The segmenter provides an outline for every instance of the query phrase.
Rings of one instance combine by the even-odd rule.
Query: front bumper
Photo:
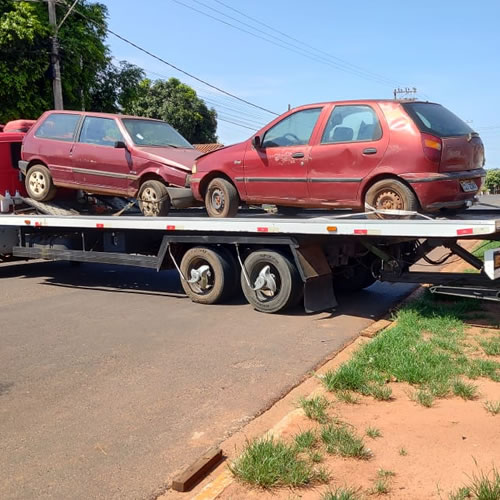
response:
[[[19,170],[25,175],[26,175],[27,169],[29,162],[21,160],[19,160],[18,163]]]
[[[192,191],[188,188],[174,187],[166,187],[171,201],[171,205],[175,208],[181,209],[190,207],[194,206],[195,202]]]

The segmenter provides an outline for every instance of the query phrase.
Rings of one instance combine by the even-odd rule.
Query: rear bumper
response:
[[[459,208],[472,205],[484,181],[486,174],[485,169],[477,169],[459,172],[439,173],[425,173],[407,174],[400,176],[411,185],[418,197],[422,209],[426,211],[435,211],[444,208]],[[475,182],[478,188],[476,191],[466,192],[462,189],[461,181],[470,180]]]

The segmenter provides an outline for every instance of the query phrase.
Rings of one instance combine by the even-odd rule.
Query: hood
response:
[[[198,156],[197,160],[203,158],[204,158],[215,153],[218,153],[222,151],[226,151],[232,149],[233,149],[243,144],[245,144],[245,140],[244,142],[234,144],[222,147],[213,151],[201,154]]]
[[[191,172],[192,167],[194,162],[201,154],[197,149],[189,149],[169,147],[142,147],[134,146],[134,149],[142,153],[143,156],[150,160],[169,165],[179,169]]]

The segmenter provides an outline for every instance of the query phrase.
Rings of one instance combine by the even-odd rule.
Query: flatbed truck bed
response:
[[[278,312],[303,300],[306,311],[313,312],[331,309],[336,306],[335,290],[358,290],[369,286],[376,280],[398,282],[430,283],[433,292],[500,301],[500,247],[486,251],[484,262],[463,248],[458,241],[465,239],[500,241],[500,210],[470,210],[462,214],[448,218],[431,218],[413,213],[388,219],[378,219],[366,214],[319,215],[314,213],[291,218],[270,214],[250,213],[231,219],[216,219],[198,216],[199,212],[161,218],[136,216],[66,216],[24,214],[0,216],[0,259],[41,259],[128,265],[162,270],[172,268],[179,272],[184,290],[193,301],[208,304],[220,302],[243,290],[243,294],[255,309],[264,312]],[[479,273],[411,272],[411,266],[422,259],[435,266],[443,264],[450,256],[458,256]],[[436,261],[428,255],[438,247],[446,248],[446,255]]]

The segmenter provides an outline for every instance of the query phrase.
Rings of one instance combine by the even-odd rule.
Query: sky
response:
[[[416,87],[418,98],[442,104],[459,116],[481,135],[484,143],[488,168],[500,167],[500,29],[500,0],[453,0],[405,2],[362,0],[348,2],[335,0],[313,0],[308,2],[293,0],[99,0],[109,8],[109,28],[159,57],[211,84],[265,109],[279,114],[294,106],[316,102],[368,98],[392,98],[394,88]],[[151,79],[175,77],[195,88],[208,105],[216,109],[219,117],[218,140],[226,145],[244,140],[276,116],[270,113],[241,102],[182,74],[111,35],[107,41],[116,60],[126,60],[143,68]]]

